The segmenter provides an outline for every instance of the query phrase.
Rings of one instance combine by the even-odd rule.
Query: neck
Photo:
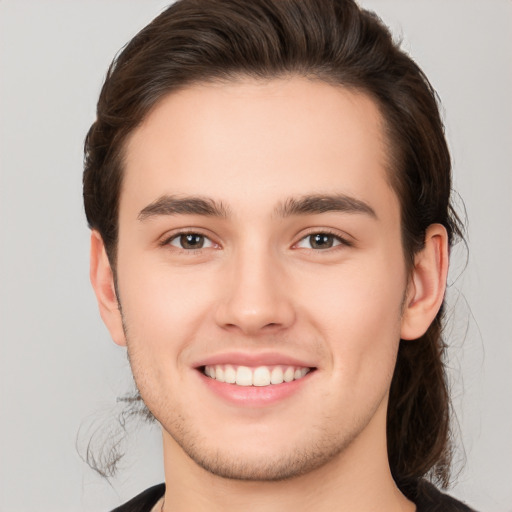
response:
[[[276,482],[231,480],[214,475],[206,471],[189,458],[169,435],[164,430],[164,462],[166,487],[164,512],[204,511],[213,512],[231,510],[278,512],[290,510],[297,512],[315,511],[366,512],[374,511],[385,512],[414,512],[415,506],[403,496],[396,486],[389,468],[385,435],[386,403],[382,403],[381,408],[364,430],[343,452],[334,456],[329,462],[309,473],[291,479]]]

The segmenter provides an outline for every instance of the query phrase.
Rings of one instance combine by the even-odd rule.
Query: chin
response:
[[[213,457],[203,457],[191,456],[195,463],[210,473],[219,477],[233,480],[263,482],[279,481],[292,479],[310,472],[325,464],[334,454],[327,454],[297,453],[292,456],[288,455],[278,458],[271,459],[267,457],[252,458],[248,457],[244,458],[238,456],[228,457],[216,453]]]
[[[246,444],[237,449],[232,445],[227,449],[223,450],[217,446],[213,447],[204,442],[192,442],[188,439],[175,440],[181,447],[190,459],[203,469],[216,476],[232,480],[260,482],[267,482],[289,480],[311,472],[329,463],[343,452],[352,441],[354,436],[348,438],[313,436],[308,440],[304,440],[294,446],[283,447],[281,442],[279,450],[270,448],[264,441],[250,447]]]

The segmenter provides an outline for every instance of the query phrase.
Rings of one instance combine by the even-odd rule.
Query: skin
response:
[[[232,83],[191,86],[164,98],[130,137],[126,147],[125,172],[120,201],[117,277],[120,309],[115,292],[112,272],[99,234],[93,231],[91,239],[91,277],[103,318],[115,342],[127,346],[134,377],[144,401],[162,426],[166,483],[165,510],[283,510],[412,511],[415,507],[396,488],[389,470],[385,434],[388,394],[400,338],[415,339],[424,333],[443,301],[448,258],[446,231],[437,224],[427,230],[424,249],[416,255],[414,268],[407,270],[401,243],[400,204],[388,181],[387,150],[379,110],[368,96],[319,82],[295,77],[264,82],[247,79]],[[211,392],[196,366],[199,360],[228,353],[247,355],[276,354],[295,357],[314,369],[291,395],[265,406],[236,405]],[[347,196],[367,205],[372,211],[285,212],[282,207],[292,198],[333,194]],[[222,216],[154,211],[150,207],[163,196],[207,198],[223,206]],[[204,235],[202,249],[182,248],[180,232]],[[327,233],[327,248],[312,245],[311,234]]]

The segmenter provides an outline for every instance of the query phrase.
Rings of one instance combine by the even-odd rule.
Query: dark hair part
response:
[[[446,226],[450,243],[463,233],[459,220],[451,206],[451,163],[435,92],[420,68],[405,54],[376,15],[360,8],[351,0],[178,0],[135,36],[111,64],[98,102],[97,119],[88,132],[85,144],[84,196],[85,210],[90,227],[100,232],[112,265],[115,269],[118,228],[118,207],[123,174],[123,150],[128,136],[145,118],[158,101],[171,92],[191,84],[248,77],[267,79],[291,76],[303,76],[363,92],[375,100],[382,114],[389,146],[389,179],[400,201],[404,252],[409,268],[416,252],[422,248],[426,229],[432,222]],[[450,406],[443,360],[445,346],[441,336],[443,307],[426,333],[417,341],[401,341],[390,393],[387,426],[389,460],[393,476],[404,492],[417,478],[428,475],[443,486],[448,486],[450,465],[449,420]]]

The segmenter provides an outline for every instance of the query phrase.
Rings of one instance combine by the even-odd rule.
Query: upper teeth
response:
[[[206,365],[203,372],[208,376],[218,381],[234,384],[241,386],[267,386],[271,384],[280,384],[284,382],[290,382],[304,377],[311,369],[304,367],[282,366],[261,366],[254,368],[243,366],[235,366],[227,364],[225,365]]]

